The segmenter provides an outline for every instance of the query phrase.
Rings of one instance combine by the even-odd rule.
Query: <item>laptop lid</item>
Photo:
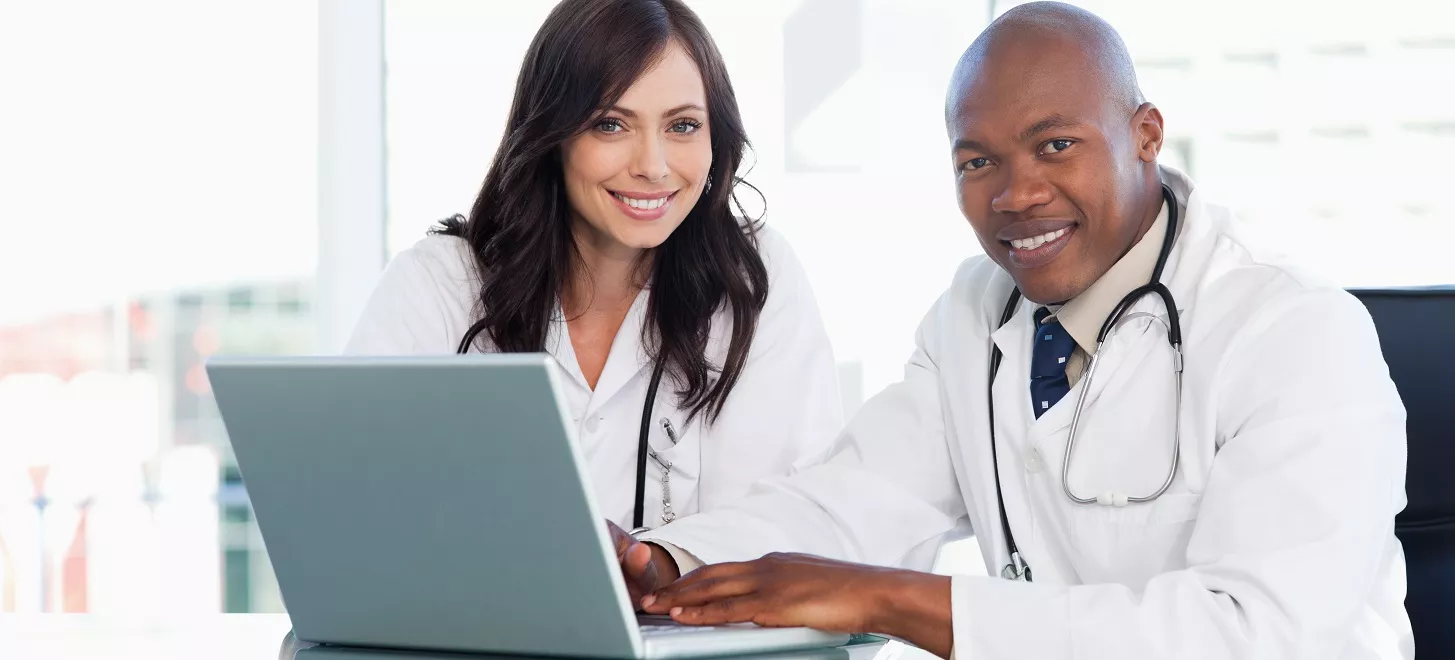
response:
[[[595,504],[550,357],[536,353],[423,357],[326,357],[210,360],[206,369],[298,638],[313,642],[385,647],[567,656],[640,657],[642,644],[610,542]]]

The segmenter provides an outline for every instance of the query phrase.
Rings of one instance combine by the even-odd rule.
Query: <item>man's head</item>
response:
[[[1110,269],[1151,226],[1162,203],[1156,159],[1164,138],[1160,111],[1143,100],[1126,47],[1112,27],[1087,11],[1056,2],[1037,2],[1013,8],[987,27],[959,60],[948,93],[946,114],[962,213],[968,218],[987,254],[1011,274],[1027,299],[1041,303],[1063,302],[1081,293]]]

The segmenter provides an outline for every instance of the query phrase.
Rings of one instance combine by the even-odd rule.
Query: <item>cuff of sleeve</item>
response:
[[[971,608],[969,604],[969,590],[963,582],[970,578],[963,576],[951,576],[951,609],[952,643],[949,660],[970,660],[970,620]],[[962,656],[958,653],[962,650],[966,654]]]
[[[952,645],[958,652],[959,660],[981,657],[1068,657],[1072,656],[1070,622],[1070,592],[1067,586],[1014,581],[984,576],[953,576],[951,585]],[[1020,634],[1030,630],[1035,634]]]
[[[665,549],[677,565],[679,575],[685,575],[705,564],[691,553],[671,543],[651,538],[643,537],[640,541],[653,543]]]

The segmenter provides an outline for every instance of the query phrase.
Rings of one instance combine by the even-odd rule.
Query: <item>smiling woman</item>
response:
[[[347,350],[354,353],[548,352],[557,360],[602,513],[620,525],[667,520],[740,497],[756,479],[785,473],[825,452],[842,423],[834,360],[812,291],[797,259],[781,237],[745,216],[735,197],[738,167],[748,143],[725,64],[698,18],[678,0],[565,0],[548,15],[525,55],[503,139],[468,218],[453,216],[390,265],[364,313]],[[647,471],[661,492],[644,493]]]

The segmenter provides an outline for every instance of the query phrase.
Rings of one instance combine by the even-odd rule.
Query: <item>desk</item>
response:
[[[394,652],[317,647],[298,649],[290,641],[291,623],[285,614],[217,614],[162,617],[130,617],[122,615],[9,615],[0,617],[0,658],[32,660],[110,660],[114,658],[141,658],[147,660],[294,660],[289,655],[296,650],[296,660],[465,660],[474,657],[485,659],[499,656]],[[935,660],[933,654],[895,642],[856,644],[841,648],[753,656],[760,660]]]

